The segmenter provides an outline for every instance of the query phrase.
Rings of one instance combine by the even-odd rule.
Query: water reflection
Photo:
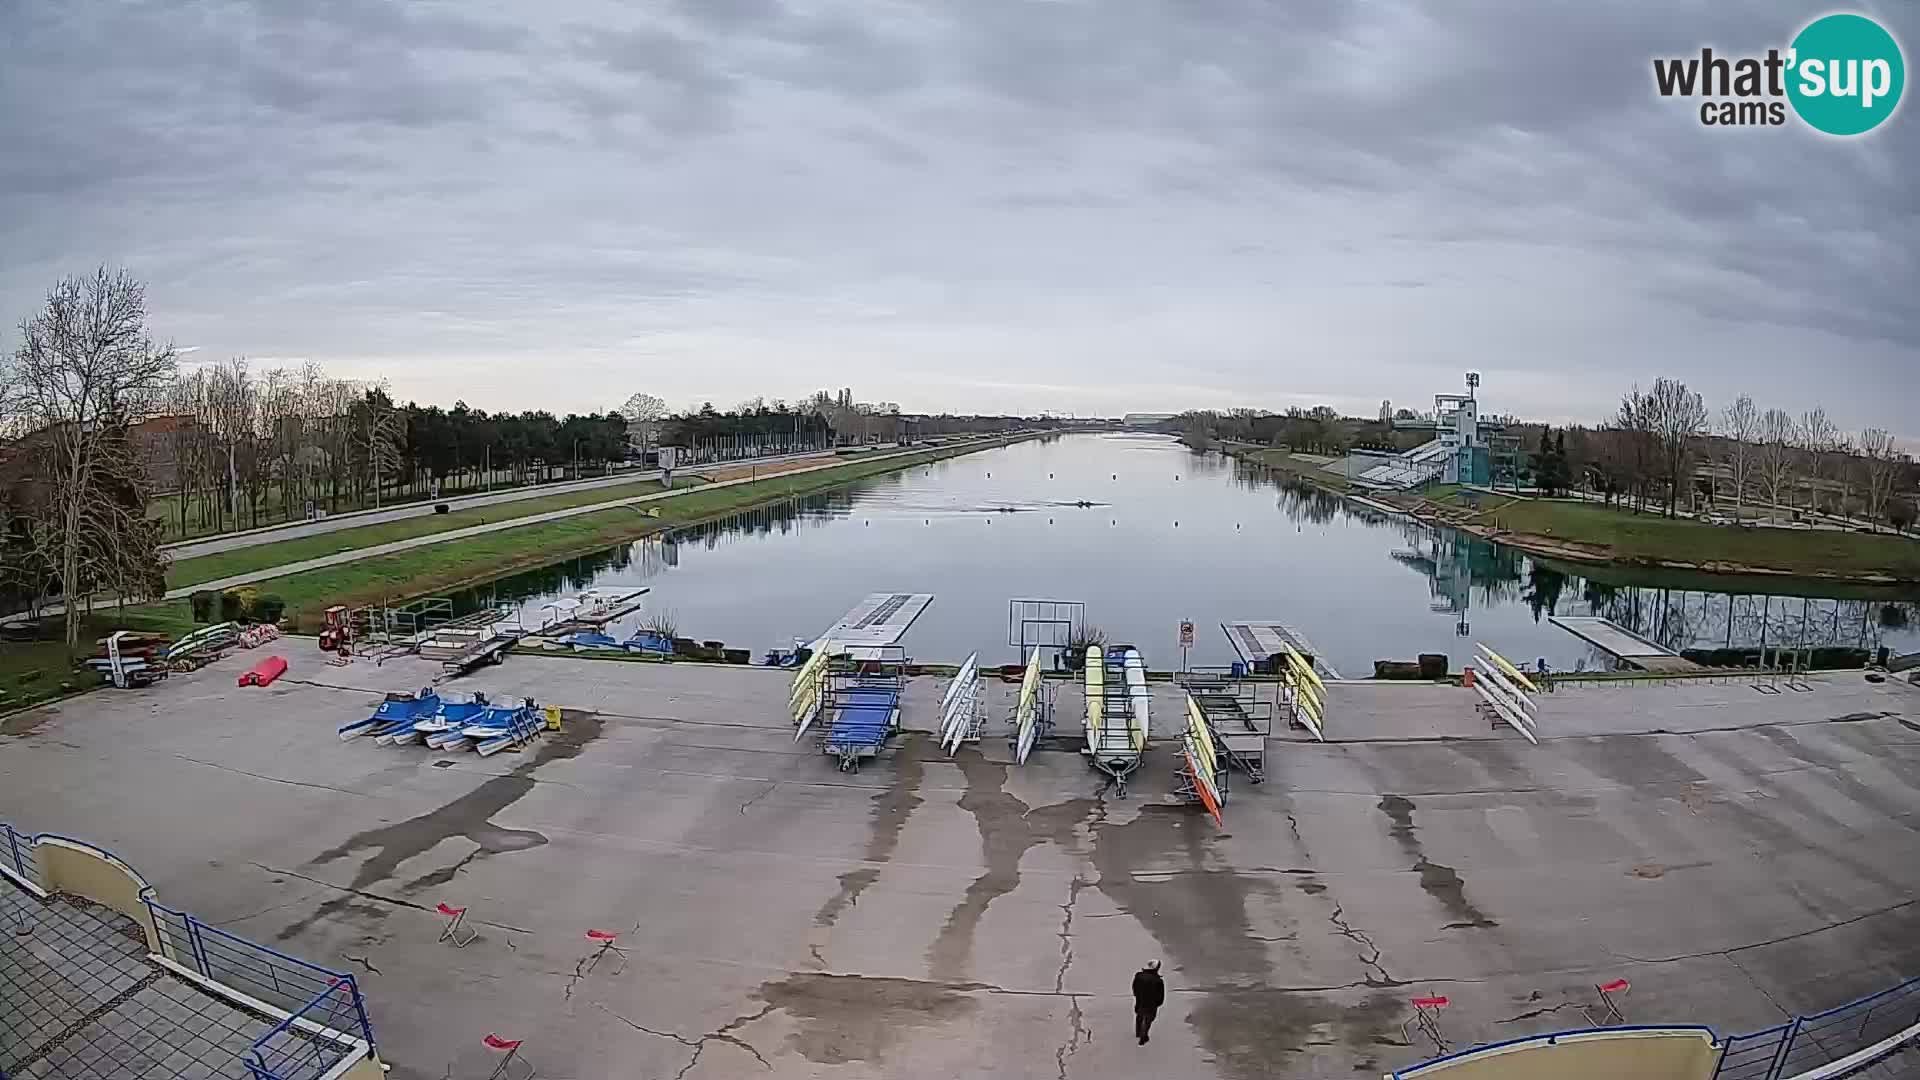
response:
[[[1138,643],[1157,667],[1176,662],[1175,635],[1183,618],[1202,625],[1191,662],[1214,665],[1233,658],[1217,622],[1275,617],[1302,628],[1348,673],[1365,673],[1376,659],[1410,659],[1419,652],[1447,652],[1456,666],[1469,662],[1475,641],[1560,670],[1608,666],[1608,659],[1548,620],[1557,615],[1601,615],[1677,652],[1774,648],[1920,649],[1912,593],[1781,583],[1774,595],[1728,592],[1720,579],[1598,570],[1529,558],[1517,550],[1358,505],[1240,460],[1193,452],[1160,437],[1111,435],[1071,437],[1007,447],[675,529],[668,534],[510,576],[457,598],[462,605],[514,601],[533,614],[546,599],[590,587],[653,587],[647,611],[671,611],[687,635],[759,651],[816,633],[870,591],[933,591],[937,600],[907,641],[917,656],[956,659],[978,649],[987,663],[1011,660],[1005,603],[1016,595],[1085,601],[1088,619],[1115,639]]]

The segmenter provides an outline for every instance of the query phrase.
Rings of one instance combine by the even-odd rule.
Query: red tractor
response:
[[[319,636],[319,646],[323,652],[351,656],[354,635],[348,611],[345,606],[336,605],[328,608],[324,614],[324,626]]]

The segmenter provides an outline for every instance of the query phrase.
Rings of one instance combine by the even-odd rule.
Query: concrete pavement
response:
[[[566,730],[519,754],[485,758],[336,740],[333,729],[370,711],[382,691],[424,685],[437,668],[419,660],[327,667],[305,641],[285,642],[291,673],[266,691],[232,685],[248,653],[142,692],[101,691],[6,719],[0,736],[0,820],[94,839],[136,864],[167,898],[228,929],[360,972],[395,1080],[486,1075],[485,1033],[521,1038],[542,1075],[561,1077],[1061,1076],[1320,1077],[1384,1072],[1439,1049],[1406,1027],[1410,995],[1448,994],[1439,1029],[1449,1047],[1584,1024],[1596,982],[1629,977],[1628,1022],[1703,1022],[1746,1031],[1888,986],[1920,965],[1920,690],[1819,675],[1812,693],[1763,696],[1744,684],[1577,688],[1541,698],[1541,746],[1490,728],[1461,688],[1337,682],[1329,689],[1330,743],[1275,736],[1266,785],[1234,784],[1223,828],[1167,797],[1180,712],[1170,687],[1156,683],[1155,746],[1128,799],[1104,792],[1076,752],[1078,692],[1060,688],[1061,739],[1014,767],[1002,736],[1008,686],[987,683],[992,735],[952,760],[917,736],[854,775],[840,773],[786,723],[784,672],[523,656],[442,689],[528,695],[572,709]],[[1164,959],[1171,995],[1148,1047],[1131,1041],[1128,977],[1146,959]],[[436,942],[438,901],[470,906],[482,938],[464,951]],[[929,726],[941,681],[911,681],[907,725]],[[624,952],[593,960],[586,929],[616,930]]]

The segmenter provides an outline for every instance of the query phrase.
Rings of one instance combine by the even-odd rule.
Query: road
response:
[[[360,527],[433,515],[436,502],[447,504],[451,512],[585,490],[590,490],[660,479],[660,470],[628,471],[604,477],[561,483],[512,488],[500,491],[407,504],[383,509],[355,511],[309,521],[278,525],[163,545],[159,549],[174,561]],[[699,467],[772,463],[822,455],[811,452],[802,454],[778,455],[734,462],[707,463]]]
[[[1450,1048],[1587,1024],[1601,1015],[1594,984],[1626,977],[1626,1021],[1750,1031],[1893,985],[1920,963],[1919,690],[1839,673],[1814,677],[1812,692],[1767,697],[1744,684],[1574,688],[1541,698],[1541,745],[1489,728],[1468,689],[1426,685],[1331,683],[1329,743],[1277,730],[1262,786],[1234,776],[1223,828],[1170,796],[1184,711],[1175,686],[1155,683],[1154,744],[1124,799],[1082,762],[1079,688],[1059,686],[1060,730],[1017,766],[1002,735],[1014,687],[983,684],[989,735],[950,758],[924,731],[938,717],[944,679],[909,680],[899,745],[856,773],[842,773],[787,722],[790,674],[763,669],[520,656],[447,687],[566,708],[565,727],[518,753],[487,758],[335,739],[335,729],[439,671],[418,658],[329,668],[308,641],[284,642],[291,672],[267,690],[235,687],[254,652],[144,691],[103,691],[15,715],[0,727],[0,820],[102,843],[149,878],[160,901],[303,958],[358,972],[392,1080],[486,1076],[485,1034],[523,1039],[542,1076],[878,1080],[886,1076],[1239,1080],[1378,1075],[1441,1052],[1410,1020],[1413,996],[1449,996],[1436,1030]],[[1131,1040],[1130,974],[1159,959],[1170,991],[1149,1046]],[[437,902],[467,907],[480,938],[463,950],[438,941]],[[589,928],[617,932],[623,953],[593,963]]]
[[[274,566],[168,590],[163,599],[181,599],[201,590],[215,591],[479,535],[649,502],[687,493],[676,489],[568,508],[436,533]],[[797,476],[852,463],[845,459],[831,458],[818,465],[781,472],[779,476]],[[884,454],[865,455],[852,460],[863,463],[922,453],[928,449],[924,447]],[[744,476],[703,485],[698,490],[705,491],[758,481],[759,477]],[[308,534],[274,529],[268,538],[254,543],[266,543]],[[62,603],[43,604],[37,617],[51,617],[65,612]],[[2,623],[35,617],[33,613],[23,611],[0,617]],[[754,459],[753,465],[817,455],[790,455],[783,458]],[[997,438],[983,440],[980,448],[1000,444]],[[95,596],[96,605],[112,602],[110,597]],[[409,507],[407,516],[419,516],[417,507]],[[365,518],[354,521],[354,525],[370,524]],[[551,494],[553,489],[543,489],[533,494]],[[174,553],[175,558],[191,557]],[[425,512],[433,512],[430,503]]]

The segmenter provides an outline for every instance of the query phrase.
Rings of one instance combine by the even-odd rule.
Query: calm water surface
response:
[[[1007,601],[1016,597],[1081,601],[1087,621],[1115,640],[1138,644],[1153,668],[1179,667],[1178,624],[1184,618],[1197,624],[1191,664],[1224,664],[1234,658],[1220,622],[1277,619],[1302,630],[1346,676],[1367,677],[1376,659],[1410,659],[1422,652],[1448,653],[1457,670],[1481,641],[1517,660],[1545,659],[1557,670],[1607,666],[1607,659],[1547,620],[1548,615],[1602,614],[1674,648],[1791,643],[1920,649],[1914,595],[1863,591],[1821,597],[1716,592],[1713,580],[1586,579],[1491,544],[1287,485],[1259,468],[1150,435],[1068,435],[965,456],[863,484],[510,577],[458,597],[464,607],[484,601],[520,602],[531,624],[546,600],[587,588],[651,587],[646,613],[671,612],[681,635],[762,651],[816,635],[871,591],[931,592],[937,597],[904,642],[916,659],[957,661],[976,649],[988,663],[1012,662]],[[622,634],[641,620],[637,615],[612,629]]]

